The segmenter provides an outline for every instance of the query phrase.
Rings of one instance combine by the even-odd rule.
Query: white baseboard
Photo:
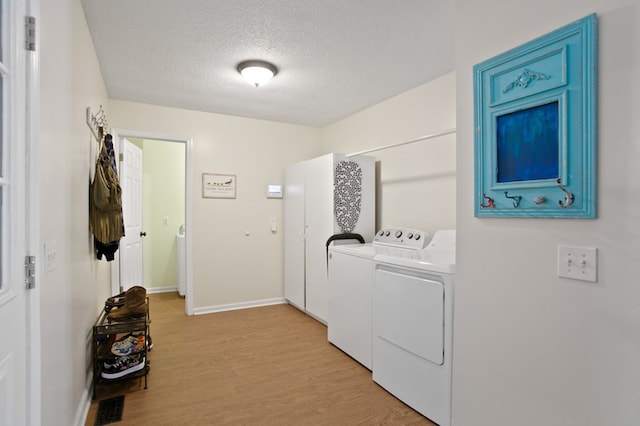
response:
[[[84,426],[87,422],[87,418],[91,404],[92,400],[93,392],[93,375],[91,372],[90,375],[89,380],[81,398],[80,403],[75,415],[73,424],[77,426]]]
[[[155,293],[159,293],[178,292],[177,287],[157,287],[153,288],[146,288],[146,290],[148,294]]]
[[[259,307],[280,304],[286,304],[287,302],[285,298],[274,298],[270,299],[266,299],[247,302],[213,306],[208,307],[194,308],[194,315],[199,315],[227,311],[236,310]]]

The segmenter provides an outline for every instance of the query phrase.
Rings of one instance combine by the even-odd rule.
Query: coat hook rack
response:
[[[495,208],[495,203],[494,199],[490,197],[483,193],[483,199],[487,199],[487,203],[485,204],[481,203],[481,207],[484,208]]]
[[[94,114],[91,113],[91,108],[89,107],[86,108],[86,122],[91,131],[92,134],[97,142],[100,142],[102,138],[100,134],[108,133],[108,123],[107,119],[106,114],[101,104],[99,110]]]
[[[518,195],[512,196],[508,195],[508,191],[505,191],[504,194],[505,197],[513,200],[513,206],[514,208],[518,208],[521,200],[522,198],[523,197]]]
[[[574,194],[570,192],[563,187],[561,183],[561,179],[558,179],[557,181],[559,188],[563,191],[565,195],[564,200],[559,200],[558,203],[562,208],[566,208],[574,203],[575,199],[575,198]]]

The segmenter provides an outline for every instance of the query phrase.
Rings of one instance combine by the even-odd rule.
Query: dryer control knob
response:
[[[396,238],[400,238],[402,235],[403,234],[402,231],[398,230],[397,232],[396,230],[395,236]]]

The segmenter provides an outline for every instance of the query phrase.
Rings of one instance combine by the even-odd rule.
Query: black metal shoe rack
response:
[[[102,389],[102,385],[109,386],[107,385],[136,378],[140,379],[144,378],[144,389],[147,389],[147,376],[150,369],[148,355],[148,346],[150,331],[150,318],[149,299],[147,296],[147,313],[144,315],[116,320],[112,320],[108,318],[106,309],[102,311],[93,327],[92,344],[93,376],[93,400],[97,397],[98,389]],[[114,342],[130,333],[145,333],[145,346],[142,354],[145,360],[145,364],[144,368],[140,370],[115,379],[106,379],[101,376],[104,361],[113,358],[111,348]]]

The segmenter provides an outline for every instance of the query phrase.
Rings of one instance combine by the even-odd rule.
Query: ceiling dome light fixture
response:
[[[239,64],[237,68],[240,73],[248,82],[256,87],[258,87],[266,83],[277,74],[277,68],[273,65],[267,62],[258,60],[251,60],[249,61],[245,61]]]

